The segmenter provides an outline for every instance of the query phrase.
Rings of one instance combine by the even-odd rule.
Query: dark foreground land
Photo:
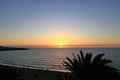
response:
[[[0,65],[0,80],[80,80],[78,79],[74,79],[74,78],[73,74],[69,72],[65,72],[51,71],[47,70],[35,69],[22,68],[11,66]],[[120,80],[120,79],[109,79],[112,80]],[[88,79],[86,80],[90,80],[92,79]],[[103,79],[101,80],[105,80],[107,79]],[[107,80],[109,80],[108,78]],[[61,77],[63,78],[60,78]]]
[[[64,73],[62,72],[53,71],[45,70],[32,69],[24,68],[12,67],[8,66],[0,65],[0,78],[2,77],[6,77],[4,78],[12,76],[14,77],[12,78],[17,77],[21,78],[21,80],[58,80],[57,77],[57,75]],[[14,80],[14,79],[9,79],[12,80]],[[17,80],[19,79],[15,79],[16,80]],[[8,79],[6,79],[8,80],[10,80]],[[3,79],[0,79],[1,80]]]
[[[4,51],[15,50],[29,50],[26,48],[20,48],[12,47],[8,47],[0,46],[0,51]]]

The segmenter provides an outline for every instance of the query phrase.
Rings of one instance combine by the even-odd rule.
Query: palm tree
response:
[[[66,56],[67,61],[63,61],[67,69],[68,69],[76,76],[78,80],[109,80],[116,79],[120,79],[119,73],[116,71],[119,71],[115,68],[108,66],[107,64],[112,62],[111,60],[103,59],[101,58],[105,55],[104,54],[100,54],[96,55],[93,59],[92,57],[92,53],[88,53],[84,56],[82,51],[79,52],[81,53],[76,55],[76,57],[73,53],[74,58],[72,59],[71,59],[67,57]]]

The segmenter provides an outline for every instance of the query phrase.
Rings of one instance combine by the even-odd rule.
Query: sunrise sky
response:
[[[0,45],[5,46],[26,46],[30,47],[35,46],[33,47],[49,46],[54,45],[54,46],[58,45],[60,47],[70,46],[75,47],[104,47],[120,47],[120,0],[0,0]]]

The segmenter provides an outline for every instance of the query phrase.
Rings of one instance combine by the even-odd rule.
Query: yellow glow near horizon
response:
[[[95,38],[95,40],[92,36],[92,38],[88,37],[89,38],[84,37],[85,35],[80,34],[79,36],[81,37],[78,37],[73,33],[66,30],[67,31],[63,31],[63,30],[59,32],[60,31],[55,30],[55,31],[50,32],[45,34],[41,36],[38,35],[40,34],[36,35],[29,35],[29,36],[10,38],[12,37],[4,38],[4,36],[1,40],[1,41],[0,45],[3,46],[16,46],[20,47],[18,46],[23,47],[36,47],[51,48],[69,48],[84,47],[82,48],[87,47],[120,47],[120,42],[118,38],[118,40],[114,39],[116,40],[112,40],[112,39],[108,41],[106,38],[104,39],[99,40]],[[79,45],[81,46],[78,46]]]
[[[61,41],[56,44],[61,48],[63,48],[65,44],[65,43]]]

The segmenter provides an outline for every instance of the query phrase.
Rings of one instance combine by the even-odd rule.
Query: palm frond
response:
[[[78,54],[77,55],[79,63],[83,62],[81,60],[81,58],[79,54]]]
[[[90,52],[89,54],[87,53],[85,57],[85,63],[91,64],[92,54]]]
[[[81,61],[84,62],[84,56],[82,51],[80,49]]]
[[[103,54],[99,54],[95,56],[92,62],[92,65],[94,65],[100,62],[98,61],[101,61],[101,58],[105,55]]]
[[[111,60],[103,59],[97,64],[100,65],[105,65],[112,62]]]

